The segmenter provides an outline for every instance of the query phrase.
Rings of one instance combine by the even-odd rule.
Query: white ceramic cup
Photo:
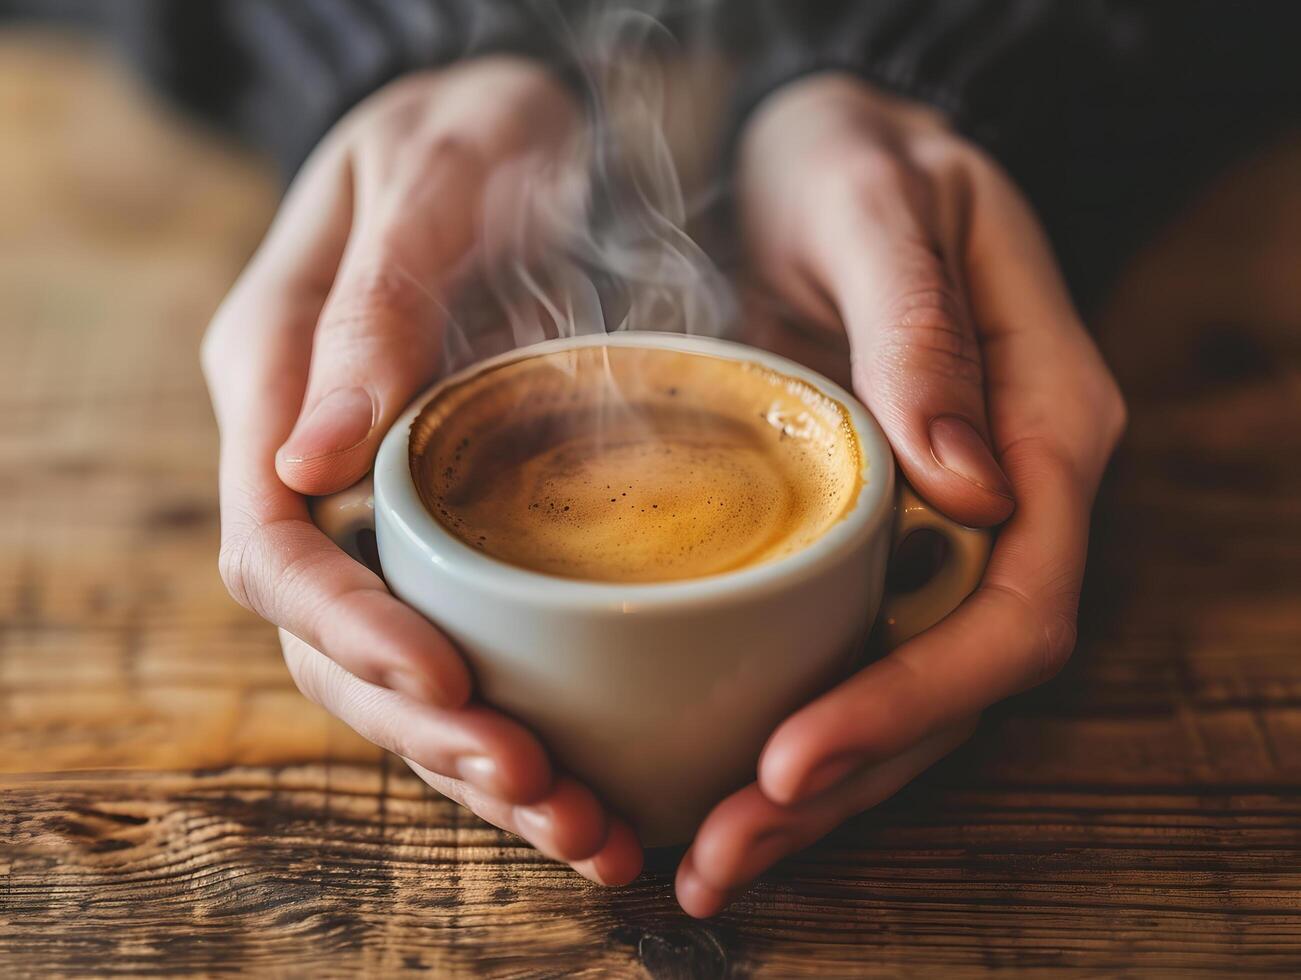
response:
[[[472,668],[478,696],[531,727],[563,768],[575,773],[632,823],[647,846],[685,842],[715,803],[753,779],[762,744],[784,718],[849,672],[879,611],[886,645],[895,645],[947,615],[976,586],[989,554],[989,533],[958,526],[896,487],[895,462],[883,432],[857,399],[815,372],[771,353],[731,342],[665,333],[629,332],[548,341],[486,360],[441,382],[421,396],[395,423],[380,447],[372,481],[314,502],[315,520],[343,548],[359,558],[358,534],[373,527],[383,574],[392,592],[431,620],[458,645]],[[408,453],[409,430],[420,409],[446,387],[505,362],[578,347],[599,345],[663,348],[755,363],[804,381],[847,408],[863,453],[862,488],[850,512],[805,549],[771,562],[723,574],[675,582],[623,584],[564,579],[508,565],[462,543],[427,512],[413,484]],[[913,593],[884,596],[886,561],[896,543],[922,526],[937,531],[948,541],[947,555],[931,580]]]

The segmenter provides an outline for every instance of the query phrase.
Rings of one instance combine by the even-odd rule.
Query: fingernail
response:
[[[492,791],[496,789],[498,778],[498,768],[494,760],[486,756],[476,755],[459,757],[455,764],[456,772],[461,779],[481,789]]]
[[[281,456],[287,462],[300,462],[350,449],[364,441],[371,431],[374,421],[374,407],[370,394],[361,387],[348,387],[334,390],[326,395],[307,415],[300,419],[290,436],[281,449]]]
[[[929,434],[933,455],[940,465],[968,481],[986,490],[1012,499],[1012,488],[986,442],[969,422],[957,416],[940,416],[930,421]]]
[[[802,783],[793,795],[792,803],[803,801],[824,791],[839,783],[855,769],[862,762],[858,756],[850,755],[840,755],[832,758],[813,770]]]

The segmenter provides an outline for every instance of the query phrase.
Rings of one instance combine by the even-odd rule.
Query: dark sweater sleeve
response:
[[[798,77],[829,70],[847,71],[887,90],[932,104],[945,111],[958,131],[982,146],[1002,163],[1038,208],[1080,301],[1092,302],[1128,252],[1202,179],[1285,119],[1296,119],[1301,89],[1301,63],[1292,50],[1299,32],[1295,4],[1258,1],[1232,4],[1214,0],[954,0],[725,0],[719,12],[721,33],[742,65],[734,116],[734,134],[765,96]]]
[[[577,77],[571,42],[559,0],[259,0],[0,0],[0,16],[75,23],[110,37],[151,81],[186,109],[270,152],[291,175],[332,124],[366,95],[400,75],[480,53],[514,53],[540,58],[571,83]]]

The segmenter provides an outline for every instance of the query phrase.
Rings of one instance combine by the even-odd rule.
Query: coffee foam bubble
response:
[[[726,572],[776,559],[808,545],[850,510],[859,490],[862,456],[845,408],[801,381],[751,363],[663,349],[608,346],[544,354],[492,368],[444,392],[422,411],[412,429],[411,469],[425,505],[440,523],[465,543],[510,564],[553,575],[609,582],[648,582],[687,579]]]

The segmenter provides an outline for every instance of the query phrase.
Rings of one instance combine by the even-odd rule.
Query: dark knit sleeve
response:
[[[573,44],[562,12],[568,0],[186,0],[0,0],[0,16],[62,21],[88,27],[116,42],[134,65],[171,98],[210,121],[273,154],[291,174],[335,121],[369,93],[404,73],[478,54],[513,53],[539,58],[572,83],[576,78]]]
[[[1015,135],[1061,117],[1065,98],[1122,77],[1149,46],[1145,19],[1116,12],[1116,4],[1049,0],[848,0],[808,4],[785,0],[760,0],[756,3],[732,4],[723,11],[724,32],[744,62],[735,105],[739,123],[772,91],[804,75],[828,71],[851,72],[878,86],[942,108],[959,127],[993,147],[1010,141]],[[1055,106],[1060,111],[1045,117],[1044,110]]]
[[[718,15],[721,34],[741,65],[730,146],[754,108],[775,89],[813,72],[846,71],[884,89],[934,105],[946,112],[955,129],[982,146],[1004,165],[1041,213],[1079,297],[1091,299],[1142,234],[1171,210],[1195,183],[1285,118],[1296,118],[1301,65],[1291,49],[1299,34],[1294,4],[1208,0],[826,0],[725,0]]]

